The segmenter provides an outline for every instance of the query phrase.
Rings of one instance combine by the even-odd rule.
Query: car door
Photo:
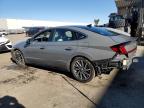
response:
[[[48,49],[47,44],[50,40],[51,42],[52,30],[46,30],[42,32],[37,35],[31,39],[30,44],[25,47],[25,54],[26,60],[27,58],[30,63],[45,65],[47,60],[48,62],[49,60],[49,56],[46,56],[48,51],[47,51]]]
[[[76,52],[78,43],[76,40],[76,36],[75,32],[67,29],[55,29],[55,30],[52,37],[52,42],[48,42],[47,48],[49,49],[48,55],[46,56],[49,56],[49,60],[52,64],[52,65],[57,67],[64,68],[67,64],[70,59],[71,59],[72,55]]]

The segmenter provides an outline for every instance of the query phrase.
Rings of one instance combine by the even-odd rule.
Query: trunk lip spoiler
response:
[[[129,53],[130,53],[138,49],[137,48],[138,47],[136,47],[131,50],[126,52]]]
[[[128,44],[132,42],[130,41],[126,41],[128,42],[122,42],[124,43],[117,44],[113,46],[110,47],[115,47]]]

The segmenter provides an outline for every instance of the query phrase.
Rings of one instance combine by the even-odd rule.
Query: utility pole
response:
[[[142,15],[143,13],[142,18],[142,27],[144,31],[144,0],[140,0],[142,1]]]
[[[138,34],[139,37],[137,38],[139,38],[138,41],[140,43],[142,37],[142,33],[144,29],[144,0],[141,0],[140,3],[139,7],[140,5],[139,10],[140,13],[139,16],[140,14],[139,21]]]
[[[141,2],[140,11],[140,27],[143,28],[144,20],[144,0],[141,0],[140,4]]]

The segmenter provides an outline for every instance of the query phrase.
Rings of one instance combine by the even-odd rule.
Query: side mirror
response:
[[[29,39],[27,39],[26,44],[30,44],[31,42],[31,38]]]
[[[31,38],[29,39],[28,40],[27,38],[26,43],[24,47],[25,47],[29,46],[31,42]]]

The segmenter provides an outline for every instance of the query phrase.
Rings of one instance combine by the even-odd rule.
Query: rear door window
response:
[[[77,40],[85,39],[86,37],[84,34],[76,32],[78,33],[76,33],[77,37]]]
[[[71,31],[72,30],[60,29],[56,29],[53,35],[53,39],[51,39],[55,42],[62,41],[71,41],[76,40],[76,37],[75,32]]]

